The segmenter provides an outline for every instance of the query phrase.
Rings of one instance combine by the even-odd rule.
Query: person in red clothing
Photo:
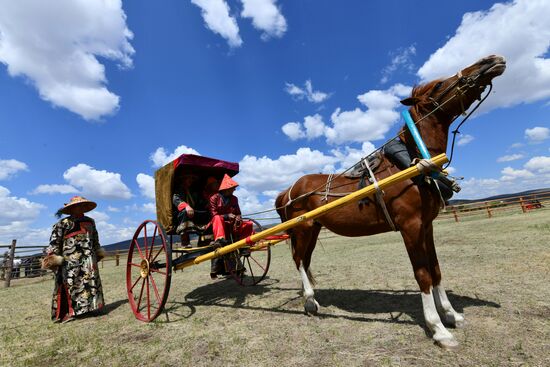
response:
[[[253,230],[253,223],[249,221],[243,221],[242,219],[237,197],[233,195],[238,184],[226,174],[223,179],[219,188],[219,192],[210,198],[210,213],[212,217],[212,223],[215,241],[220,245],[226,244],[230,233],[233,235],[233,240],[237,240],[242,239],[252,234]]]
[[[211,197],[218,192],[219,184],[218,180],[215,177],[211,176],[207,178],[203,192],[203,199],[205,200],[206,204],[206,210],[209,211],[209,202]]]
[[[243,221],[242,219],[237,197],[232,195],[239,184],[226,174],[225,174],[219,188],[219,192],[210,197],[210,203],[209,207],[212,218],[212,224],[214,236],[214,246],[223,246],[227,244],[230,234],[232,238],[235,241],[245,238],[253,234],[253,223],[250,221]],[[223,261],[212,261],[211,273],[211,277],[215,278],[218,273],[224,273],[219,269],[223,265]]]

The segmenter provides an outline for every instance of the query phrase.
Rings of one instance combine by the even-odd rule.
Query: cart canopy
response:
[[[175,233],[174,213],[172,203],[172,198],[174,191],[174,182],[176,177],[183,173],[190,173],[198,176],[197,189],[202,189],[207,178],[213,176],[220,181],[225,173],[232,177],[239,172],[239,167],[238,163],[230,162],[207,157],[190,154],[184,154],[162,167],[155,172],[155,190],[157,219],[168,235]]]

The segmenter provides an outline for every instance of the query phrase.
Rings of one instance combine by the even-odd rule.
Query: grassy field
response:
[[[54,324],[49,320],[50,298],[53,282],[50,278],[14,282],[14,287],[0,290],[0,366],[52,366],[60,364],[87,366],[341,366],[550,366],[550,211],[534,212],[461,223],[443,222],[435,224],[436,241],[444,279],[450,300],[458,311],[465,313],[467,324],[464,329],[452,330],[461,345],[457,352],[442,351],[425,334],[420,297],[400,235],[393,233],[357,239],[338,237],[322,240],[315,251],[312,268],[317,280],[316,297],[322,308],[318,317],[307,317],[303,313],[299,276],[291,261],[288,246],[275,246],[269,278],[255,288],[241,288],[231,280],[210,281],[208,264],[200,265],[174,274],[166,314],[150,325],[136,321],[126,301],[125,268],[109,261],[101,271],[108,313],[100,317],[83,319],[63,325]]]

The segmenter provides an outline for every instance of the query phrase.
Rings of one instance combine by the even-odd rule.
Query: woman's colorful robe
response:
[[[58,255],[63,257],[63,263],[55,272],[55,284],[52,302],[52,320],[57,321],[94,311],[103,309],[104,303],[102,287],[98,267],[98,254],[100,246],[94,219],[84,216],[79,218],[69,217],[63,218],[53,226],[50,245],[46,250],[47,255]]]

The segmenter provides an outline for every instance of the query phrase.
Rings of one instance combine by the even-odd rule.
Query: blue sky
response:
[[[443,76],[447,76],[489,54],[501,54],[508,59],[508,71],[494,83],[494,91],[478,114],[463,127],[453,164],[453,175],[465,177],[459,197],[472,198],[550,186],[550,57],[550,4],[546,1],[468,1],[454,2],[275,0],[168,0],[163,2],[58,0],[46,3],[40,0],[0,1],[0,243],[16,238],[23,244],[41,244],[47,241],[56,210],[77,192],[100,204],[90,215],[96,219],[104,244],[128,238],[142,220],[155,217],[152,175],[157,168],[179,153],[191,152],[241,163],[239,198],[245,213],[272,207],[273,196],[305,173],[340,171],[394,135],[401,125],[399,99],[407,96],[412,86]]]

